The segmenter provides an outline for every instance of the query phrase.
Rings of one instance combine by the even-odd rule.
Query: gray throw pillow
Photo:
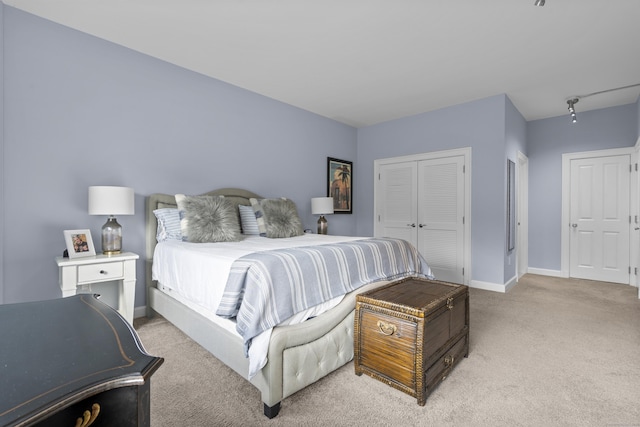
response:
[[[188,221],[188,241],[200,243],[209,242],[223,242],[238,241],[242,239],[238,218],[235,208],[231,202],[223,197],[205,196],[186,196],[184,202],[185,216]]]
[[[298,215],[297,208],[294,202],[288,199],[263,199],[258,201],[259,209],[255,212],[258,219],[263,215],[266,238],[282,238],[298,236],[303,234],[303,225]],[[252,204],[255,210],[257,206],[254,204],[252,199]]]

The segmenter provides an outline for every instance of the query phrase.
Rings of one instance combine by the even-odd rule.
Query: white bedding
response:
[[[245,236],[241,242],[194,243],[170,240],[157,244],[154,253],[152,278],[160,284],[159,289],[171,295],[199,313],[240,337],[235,330],[235,322],[215,315],[216,310],[222,297],[231,266],[236,259],[251,253],[259,251],[342,242],[362,239],[362,237],[335,236],[311,234],[306,234],[298,237],[275,239],[257,236]],[[271,333],[271,329],[255,337],[249,350],[250,369],[249,378],[253,377],[267,362],[267,350]],[[316,316],[338,304],[343,297],[339,297],[295,315],[281,324],[299,324],[308,318]]]

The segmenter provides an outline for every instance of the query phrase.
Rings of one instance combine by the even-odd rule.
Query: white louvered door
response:
[[[380,219],[377,236],[382,236],[407,240],[417,247],[417,165],[415,161],[381,165],[380,174],[377,212]]]
[[[422,160],[382,162],[378,167],[378,180],[376,184],[376,211],[375,236],[399,238],[411,242],[425,258],[437,279],[460,284],[464,284],[465,238],[465,179],[464,175],[465,155],[435,156]]]
[[[456,156],[422,161],[418,162],[418,249],[425,258],[437,279],[455,283],[463,283],[464,207],[464,181],[463,176],[464,156]]]

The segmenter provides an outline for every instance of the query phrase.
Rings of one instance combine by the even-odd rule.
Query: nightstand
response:
[[[129,323],[133,325],[136,273],[136,261],[139,257],[136,253],[126,252],[121,254],[111,255],[99,255],[87,257],[73,258],[56,257],[55,260],[59,268],[59,284],[64,298],[78,294],[78,288],[95,283],[114,281],[119,282],[118,295],[118,311]]]

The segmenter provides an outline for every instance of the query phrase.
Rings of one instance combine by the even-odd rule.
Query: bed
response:
[[[355,295],[375,288],[389,282],[385,280],[367,284],[345,295],[327,311],[299,324],[274,326],[265,347],[266,364],[256,372],[251,372],[250,362],[246,355],[246,342],[237,332],[221,326],[211,315],[191,306],[188,302],[171,294],[171,284],[159,283],[153,279],[154,269],[153,263],[157,245],[158,220],[153,210],[177,207],[176,196],[167,194],[153,194],[148,197],[146,205],[146,268],[148,317],[157,312],[197,342],[221,361],[249,381],[260,391],[263,403],[264,415],[271,419],[279,413],[282,400],[313,383],[347,363],[353,358],[353,334]],[[208,196],[222,196],[237,209],[238,205],[251,206],[251,199],[263,199],[258,194],[242,189],[226,188],[204,193]]]

